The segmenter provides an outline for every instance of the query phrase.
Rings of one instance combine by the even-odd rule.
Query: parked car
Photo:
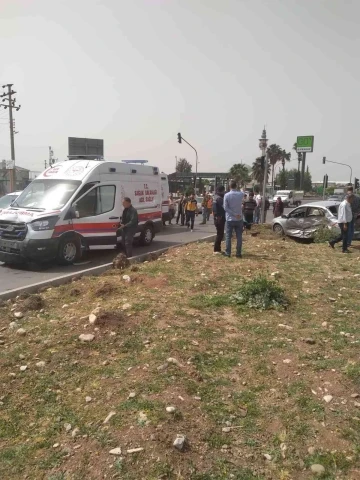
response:
[[[23,192],[20,191],[16,191],[18,192],[15,192],[7,194],[0,198],[0,209],[5,209],[10,206],[13,201]]]
[[[329,228],[333,228],[340,233],[337,221],[338,208],[341,202],[321,201],[300,206],[296,208],[289,213],[273,219],[272,228],[275,233],[301,238],[312,238],[317,229],[325,224]]]

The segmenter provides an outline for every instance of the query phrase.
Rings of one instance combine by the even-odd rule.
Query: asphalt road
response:
[[[116,250],[99,250],[97,251],[87,252],[79,263],[71,266],[60,266],[54,263],[37,265],[32,264],[24,266],[6,266],[0,262],[0,293],[51,279],[66,274],[105,264],[111,262],[118,253]],[[212,221],[205,225],[198,225],[201,220],[201,216],[196,218],[194,232],[188,231],[186,227],[175,225],[166,226],[163,231],[156,236],[151,247],[134,247],[134,255],[139,255],[148,252],[154,251],[173,246],[180,245],[192,239],[198,240],[215,233],[216,231]],[[269,210],[267,216],[267,223],[271,222],[273,218],[272,210]],[[290,211],[292,209],[285,209]]]

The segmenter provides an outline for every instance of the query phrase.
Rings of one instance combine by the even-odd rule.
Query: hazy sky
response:
[[[360,30],[359,26],[360,0],[149,0],[0,0],[0,85],[13,82],[21,109],[16,115],[16,156],[18,165],[35,170],[42,170],[50,144],[59,158],[67,157],[67,136],[104,138],[105,154],[108,159],[146,159],[168,173],[174,171],[176,155],[194,162],[194,152],[187,146],[177,144],[177,131],[198,149],[200,171],[225,171],[241,160],[249,165],[259,155],[258,140],[266,122],[269,141],[290,150],[298,135],[315,135],[315,151],[307,156],[313,179],[322,178],[326,171],[331,179],[349,179],[348,169],[334,165],[322,166],[322,158],[352,164],[355,176],[360,177],[360,166],[358,150],[360,99],[359,90]],[[7,111],[0,109],[0,159],[10,157]]]

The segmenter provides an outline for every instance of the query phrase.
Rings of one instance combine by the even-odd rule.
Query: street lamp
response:
[[[261,149],[262,153],[262,164],[264,168],[263,188],[262,197],[261,218],[261,222],[265,224],[265,204],[266,188],[268,173],[268,160],[266,157],[266,151],[268,140],[266,137],[266,132],[265,125],[261,136],[259,140],[259,148]]]

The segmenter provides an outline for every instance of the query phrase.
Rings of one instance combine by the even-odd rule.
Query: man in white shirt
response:
[[[353,201],[354,197],[353,195],[347,195],[343,202],[339,205],[338,216],[338,224],[341,231],[340,236],[333,240],[329,242],[329,246],[333,248],[336,243],[342,241],[342,249],[343,253],[350,253],[348,249],[348,230],[353,217],[352,212],[351,205]]]
[[[260,218],[262,203],[262,197],[258,191],[256,197],[255,195],[256,207],[254,213],[254,222],[255,224],[259,224],[260,222]]]

